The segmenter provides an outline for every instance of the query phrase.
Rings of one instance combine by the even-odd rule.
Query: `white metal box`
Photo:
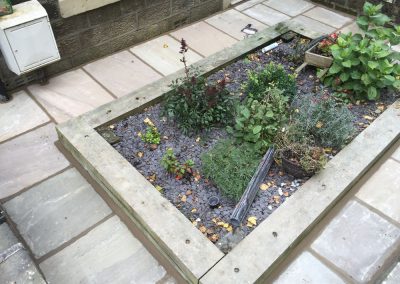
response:
[[[10,70],[19,75],[29,72],[60,59],[60,57],[55,39],[51,27],[48,16],[46,11],[37,0],[33,0],[13,6],[14,13],[6,16],[0,17],[0,47],[3,55]]]

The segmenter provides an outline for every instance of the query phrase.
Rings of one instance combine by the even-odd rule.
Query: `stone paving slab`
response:
[[[218,14],[206,20],[205,21],[211,25],[221,30],[235,38],[239,40],[243,39],[245,34],[240,31],[247,25],[251,24],[253,28],[255,28],[259,31],[269,26],[263,24],[256,20],[234,9],[230,9],[220,14]]]
[[[316,6],[307,1],[301,0],[268,0],[262,3],[276,10],[286,14],[293,17],[299,15],[312,8]]]
[[[184,38],[189,46],[191,48],[199,53],[204,56],[208,56],[213,54],[224,49],[233,45],[236,41],[235,39],[229,36],[208,24],[204,22],[199,22],[171,33],[172,36],[179,40]]]
[[[115,95],[119,97],[123,96],[140,88],[161,78],[162,76],[128,51],[122,51],[88,64],[83,67],[86,71]]]
[[[180,60],[182,56],[179,52],[180,48],[180,42],[173,38],[167,35],[164,35],[159,37],[134,47],[130,49],[134,54],[151,66],[159,72],[166,76],[175,72],[183,68],[183,64]],[[196,62],[203,57],[192,50],[189,49],[186,55],[187,64],[190,65]]]
[[[297,23],[303,26],[307,29],[314,30],[312,31],[318,32],[322,35],[323,34],[329,34],[334,32],[335,30],[336,29],[332,27],[324,24],[318,21],[302,15],[296,17],[291,20],[293,23]]]
[[[25,91],[20,91],[13,94],[13,99],[8,103],[4,104],[0,104],[0,142],[6,140],[31,129],[35,127],[45,123],[49,121],[49,117],[45,113],[28,95]]]
[[[51,123],[4,143],[0,145],[0,199],[2,199],[16,193],[26,187],[38,182],[67,167],[69,163],[56,147],[54,143],[57,139],[57,135],[55,129],[55,125]]]
[[[166,272],[162,266],[151,256],[143,246],[117,217],[113,217],[95,228],[86,235],[58,253],[41,263],[40,266],[47,280],[51,283],[63,284],[76,283],[155,283],[166,276]]]
[[[358,203],[354,201],[350,201],[345,207],[330,223],[324,230],[320,236],[315,240],[311,246],[317,253],[348,274],[353,279],[358,282],[364,283],[374,281],[373,277],[376,275],[388,257],[394,253],[400,243],[400,229]]]
[[[88,75],[81,69],[76,70],[70,71],[57,76],[50,79],[49,84],[41,86],[37,84],[28,86],[28,90],[34,95],[39,102],[58,123],[65,121],[82,114],[114,99],[113,97]]]
[[[351,18],[343,16],[339,14],[321,7],[315,7],[315,8],[303,14],[318,21],[334,27],[336,28],[340,28],[347,24],[351,23],[353,21]]]
[[[77,170],[73,168],[66,171],[36,186],[16,197],[4,204],[6,210],[12,220],[17,226],[18,230],[29,246],[37,259],[58,247],[97,223],[111,213],[110,209],[85,179],[81,176]]]
[[[382,283],[383,284],[399,284],[400,282],[400,262],[398,262],[396,266],[393,269]]]
[[[358,26],[357,23],[354,22],[352,23],[351,24],[346,26],[341,29],[340,30],[341,33],[347,33],[352,32],[353,35],[357,33],[361,34],[365,34],[364,33]]]
[[[270,26],[274,25],[280,22],[290,19],[290,17],[286,15],[268,7],[262,4],[258,4],[258,5],[252,7],[248,9],[243,11],[243,13],[257,20]]]
[[[34,263],[26,250],[22,249],[11,256],[6,260],[0,264],[0,283],[31,284],[47,283],[43,279],[41,274],[38,271]],[[5,223],[0,225],[0,253],[9,248],[13,245],[18,243],[18,239],[14,235],[7,224]]]
[[[238,11],[242,11],[251,7],[255,6],[255,5],[263,2],[265,0],[249,0],[251,1],[247,1],[235,7]]]
[[[394,220],[400,223],[400,163],[392,159],[388,159],[368,180],[365,184],[363,184],[356,196],[368,204],[377,209]]]
[[[308,251],[304,251],[295,259],[285,271],[283,271],[279,278],[274,281],[274,284],[292,284],[297,283],[318,284],[325,283],[334,284],[345,283],[340,277],[333,272],[326,266],[310,253]]]

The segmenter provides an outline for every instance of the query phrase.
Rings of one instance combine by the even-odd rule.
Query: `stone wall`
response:
[[[45,67],[44,70],[49,76],[72,68],[149,39],[178,27],[201,19],[221,10],[223,6],[223,0],[122,0],[81,14],[66,18],[62,18],[60,14],[58,0],[38,0],[48,12],[61,56],[61,60]],[[35,71],[19,77],[9,71],[2,57],[0,57],[0,74],[8,89],[12,89],[43,77],[42,72]],[[14,5],[26,0],[15,0]]]
[[[358,15],[362,12],[362,8],[366,0],[312,0],[312,1],[332,8],[338,10],[356,15]],[[383,12],[390,16],[394,17],[395,21],[400,24],[400,0],[393,0],[393,3],[388,3],[384,1],[378,0],[367,0],[371,3],[377,4],[384,3]]]

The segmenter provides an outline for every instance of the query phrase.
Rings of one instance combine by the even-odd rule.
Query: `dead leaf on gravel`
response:
[[[227,229],[226,227],[226,229],[228,232],[232,232],[233,230],[233,228],[230,224]]]
[[[283,194],[286,198],[287,196],[288,198],[289,194],[288,192],[284,192]]]
[[[219,237],[217,234],[214,234],[210,237],[208,238],[214,243],[218,241]]]
[[[273,195],[274,202],[277,204],[281,203],[280,202],[280,196],[275,195],[274,197]]]
[[[152,174],[154,175],[150,175],[148,178],[149,181],[152,182],[156,181],[156,177],[157,179],[156,174]]]
[[[137,157],[142,158],[144,154],[143,152],[137,152]]]
[[[187,190],[185,194],[188,196],[192,194],[192,191],[191,190]]]
[[[109,127],[110,129],[114,129],[116,127],[114,125],[110,125]]]
[[[260,189],[264,191],[268,189],[269,187],[269,185],[264,183],[260,185]]]
[[[202,233],[205,233],[207,230],[208,229],[204,226],[200,226],[199,229]]]
[[[144,123],[149,126],[154,127],[154,124],[148,117],[144,119]]]
[[[138,132],[137,135],[138,137],[142,137],[142,133],[140,132]]]
[[[214,233],[213,229],[209,228],[210,229],[207,229],[206,233],[210,235],[214,234]]]
[[[156,191],[162,192],[163,190],[164,189],[160,186],[158,185],[154,187],[158,190]]]
[[[370,121],[374,120],[374,118],[370,116],[366,115],[364,115],[363,118],[367,120],[371,120]]]
[[[184,194],[181,198],[182,203],[183,202],[186,202],[187,200],[186,194],[185,196]]]
[[[194,221],[191,223],[195,226],[197,226],[197,223],[198,222]]]
[[[250,216],[247,220],[247,225],[248,227],[252,227],[257,225],[257,218],[254,216]]]
[[[195,209],[194,207],[191,211],[191,213],[196,213],[197,211],[196,207]]]

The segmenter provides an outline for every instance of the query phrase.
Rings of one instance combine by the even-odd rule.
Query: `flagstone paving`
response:
[[[15,93],[12,101],[7,104],[0,104],[0,142],[8,139],[20,134],[33,128],[43,124],[49,121],[49,118],[41,109],[28,95],[25,91],[20,91]]]
[[[21,235],[29,246],[37,259],[55,249],[97,223],[107,216],[111,214],[111,210],[94,190],[91,186],[79,173],[76,169],[70,169],[43,182],[4,204],[4,206],[10,217],[17,227]]]
[[[257,5],[243,11],[243,13],[260,21],[261,22],[271,26],[283,21],[290,19],[290,17],[286,15],[268,7],[262,4]]]
[[[54,144],[57,138],[54,124],[50,123],[33,131],[8,141],[0,145],[0,199],[13,195],[26,187],[30,186],[66,168],[70,164],[59,151]]]
[[[179,41],[167,35],[164,35],[144,43],[136,46],[130,49],[132,53],[133,53],[165,76],[175,72],[183,68],[182,62],[180,62],[181,55],[179,52],[181,46]],[[192,50],[190,48],[186,54],[186,56],[188,65],[192,64],[203,58],[203,57],[198,54]]]
[[[39,102],[58,123],[63,122],[86,112],[114,99],[110,94],[81,69],[70,71],[50,79],[48,84],[42,86],[37,84],[29,86],[28,89]]]
[[[259,31],[269,26],[264,24],[233,9],[227,11],[216,15],[206,20],[206,22],[215,27],[223,31],[233,37],[239,40],[243,39],[245,34],[240,31],[247,25],[251,23],[251,27],[256,29]]]
[[[172,36],[179,40],[183,38],[187,41],[188,45],[194,50],[204,56],[208,56],[213,54],[224,49],[233,45],[233,44],[238,41],[233,38],[222,32],[210,25],[205,22],[199,22],[171,33]]]
[[[303,13],[312,8],[316,6],[315,5],[309,2],[301,0],[288,0],[284,1],[280,0],[268,0],[262,3],[274,9],[290,16],[293,17]]]
[[[174,283],[175,281],[123,224],[89,184],[61,153],[54,144],[57,139],[54,126],[138,89],[183,67],[179,59],[179,40],[184,37],[191,49],[187,56],[188,63],[192,63],[232,45],[244,37],[240,30],[249,24],[260,30],[270,25],[289,19],[321,34],[331,33],[340,28],[344,30],[356,30],[353,19],[303,0],[251,0],[237,5],[231,9],[146,42],[129,48],[52,78],[47,85],[34,84],[14,94],[14,101],[0,106],[0,201],[8,201],[3,205],[36,259],[31,260],[27,250],[18,252],[15,259],[0,264],[0,283],[45,283],[34,265],[39,265],[48,283]],[[391,272],[378,267],[384,262],[386,266],[390,259],[389,255],[398,253],[399,243],[398,211],[399,191],[395,186],[398,180],[393,170],[400,164],[400,144],[398,150],[371,178],[347,206],[312,240],[287,269],[283,267],[278,283],[292,283],[300,279],[314,283],[339,283],[350,280],[377,279],[376,273],[385,273],[387,283],[397,283],[400,267],[392,262]],[[378,185],[385,195],[390,194],[392,198],[381,199],[372,189],[379,178],[387,178],[388,182]],[[4,224],[0,228],[0,254],[4,248],[1,244],[15,236],[1,237]],[[349,237],[345,228],[353,233]]]
[[[119,97],[123,96],[138,89],[159,79],[163,77],[162,76],[128,51],[123,51],[109,56],[86,65],[83,68],[92,76],[113,94]]]

